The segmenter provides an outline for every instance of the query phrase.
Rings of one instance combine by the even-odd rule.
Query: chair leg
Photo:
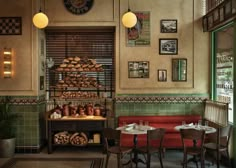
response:
[[[202,154],[200,160],[201,158],[201,168],[205,168],[205,164],[204,160],[205,160],[204,154]]]
[[[110,155],[110,153],[107,153],[106,158],[105,168],[108,168],[108,162]]]
[[[187,168],[187,154],[184,152],[183,167],[183,168]]]
[[[150,168],[151,156],[150,154],[147,154],[147,162],[146,160],[147,164],[146,162],[147,168]]]
[[[160,151],[159,155],[159,159],[161,168],[163,168],[162,155],[162,151]]]
[[[119,154],[117,154],[117,162],[118,168],[121,168],[122,167],[121,160],[121,155]]]
[[[228,149],[226,152],[226,155],[228,160],[228,164],[230,168],[232,167],[230,158]]]

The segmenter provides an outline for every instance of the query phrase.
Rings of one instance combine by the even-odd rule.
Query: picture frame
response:
[[[0,35],[21,35],[22,33],[22,18],[20,17],[0,17]]]
[[[160,22],[160,32],[163,33],[177,33],[177,19],[162,19]]]
[[[150,46],[151,42],[151,33],[150,28],[151,30],[150,21],[150,11],[145,11],[137,12],[139,11],[134,11],[134,15],[135,14],[137,18],[137,22],[135,26],[131,28],[127,29],[126,37],[127,39],[126,44],[128,47],[145,46]]]
[[[131,78],[149,78],[149,61],[128,61],[128,77]]]
[[[185,58],[173,58],[172,61],[172,81],[179,82],[186,82],[187,80],[187,59]]]
[[[166,82],[167,80],[167,70],[165,69],[158,69],[157,74],[158,81],[162,82]]]
[[[178,53],[178,39],[176,38],[160,38],[159,41],[159,54],[162,55],[177,55]]]

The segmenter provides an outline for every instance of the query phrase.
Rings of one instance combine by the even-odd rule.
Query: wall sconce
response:
[[[122,17],[122,22],[124,26],[124,27],[131,28],[135,26],[137,22],[137,18],[135,14],[130,10],[129,1],[129,0],[128,1],[128,12],[125,13]]]
[[[12,76],[12,49],[10,48],[4,48],[3,55],[3,66],[4,64],[3,69],[3,74],[4,78],[11,78]]]

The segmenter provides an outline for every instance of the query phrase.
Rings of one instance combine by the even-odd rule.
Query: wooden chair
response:
[[[137,153],[139,154],[143,154],[145,157],[147,168],[150,168],[151,164],[151,155],[155,153],[159,154],[158,155],[161,167],[162,168],[163,168],[162,155],[163,150],[162,147],[162,143],[164,138],[165,132],[166,130],[163,128],[156,128],[158,129],[148,130],[147,131],[147,145],[143,147],[138,147],[136,150]]]
[[[183,168],[187,167],[187,163],[190,161],[191,161],[195,162],[197,167],[198,167],[198,158],[200,155],[201,167],[203,168],[204,166],[204,147],[203,147],[205,136],[205,132],[204,130],[200,130],[194,129],[190,128],[192,129],[180,129],[181,138],[184,152],[183,164]],[[193,142],[193,146],[187,146],[187,144],[190,140],[191,141]],[[189,160],[187,160],[187,155],[191,155],[194,157]]]
[[[117,167],[120,168],[123,166],[122,161],[122,157],[123,159],[124,155],[128,154],[130,155],[130,159],[131,167],[132,167],[132,148],[124,147],[120,146],[120,144],[121,130],[117,130],[110,128],[104,128],[103,133],[105,145],[106,155],[106,159],[105,168],[109,167],[108,166],[108,163],[110,155],[112,154],[116,154],[117,156]]]
[[[210,133],[207,137],[207,142],[205,142],[204,147],[206,150],[206,154],[208,154],[208,156],[211,156],[212,160],[212,165],[214,164],[214,160],[218,161],[217,162],[217,165],[219,165],[220,159],[220,154],[225,154],[225,157],[226,155],[228,162],[228,164],[231,168],[231,163],[229,155],[229,143],[230,137],[232,130],[232,126],[230,125],[227,126],[219,129],[219,147],[217,144],[217,133],[211,134]],[[214,155],[209,155],[212,153],[214,153],[216,154],[216,158]]]

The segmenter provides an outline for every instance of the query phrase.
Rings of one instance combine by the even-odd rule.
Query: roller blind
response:
[[[101,76],[100,82],[101,80],[105,86],[106,90],[110,92],[109,97],[111,97],[115,87],[114,67],[114,28],[101,28],[98,27],[94,28],[84,28],[62,29],[50,29],[46,30],[46,60],[51,59],[54,63],[54,67],[46,69],[46,86],[49,91],[51,85],[55,85],[55,81],[50,77],[50,70],[57,67],[62,63],[65,58],[78,56],[78,57],[82,58],[95,59],[98,64],[102,64],[104,71],[105,75]]]

